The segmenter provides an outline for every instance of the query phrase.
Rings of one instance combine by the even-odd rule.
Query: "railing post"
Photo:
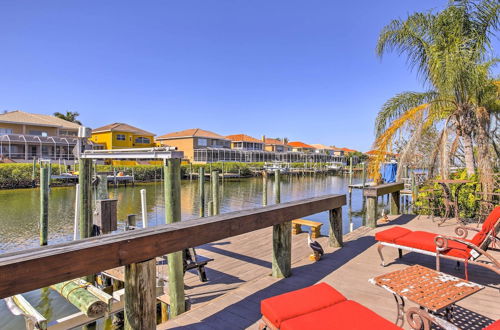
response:
[[[167,224],[173,223],[181,221],[181,190],[180,181],[181,177],[180,168],[180,159],[168,159],[164,169],[165,175],[164,187],[165,193],[165,218]],[[170,309],[170,315],[173,317],[185,312],[184,274],[183,267],[182,251],[172,253],[168,254],[169,281]]]
[[[371,228],[376,228],[377,206],[378,197],[376,196],[367,196],[366,199],[366,226],[370,227]]]
[[[272,276],[278,278],[289,277],[291,274],[291,236],[292,232],[291,227],[291,220],[283,223],[273,226],[273,244],[272,267]],[[275,169],[275,183],[274,187],[275,197],[275,203],[277,204],[281,202],[280,193],[280,171]]]
[[[156,259],[150,259],[145,261],[131,264],[125,266],[125,329],[156,329]]]
[[[390,214],[393,215],[399,215],[400,213],[400,191],[397,191],[390,194]]]
[[[343,247],[343,237],[342,214],[342,209],[340,206],[339,208],[333,209],[329,211],[330,230],[329,231],[329,246],[334,247]]]

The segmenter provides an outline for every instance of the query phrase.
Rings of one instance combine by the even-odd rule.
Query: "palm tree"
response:
[[[447,8],[438,13],[414,13],[405,20],[394,20],[382,30],[377,46],[377,54],[381,56],[388,51],[396,51],[406,56],[410,67],[415,69],[427,88],[426,92],[406,92],[399,94],[387,101],[379,112],[376,121],[376,134],[375,149],[380,151],[371,167],[372,176],[377,177],[379,165],[397,133],[405,132],[409,135],[407,144],[401,156],[402,160],[408,158],[415,146],[429,127],[437,127],[440,131],[435,150],[431,158],[432,167],[439,154],[441,167],[441,175],[446,176],[449,159],[458,148],[459,144],[463,145],[465,165],[469,176],[475,172],[476,164],[474,157],[474,139],[477,147],[477,162],[481,173],[492,172],[492,160],[488,133],[489,129],[489,114],[495,110],[492,100],[498,100],[498,87],[491,78],[489,70],[497,61],[487,59],[492,33],[498,29],[500,5],[496,1],[488,0],[479,1],[462,0],[451,2]]]
[[[66,114],[61,113],[59,112],[55,112],[53,115],[58,118],[71,122],[75,123],[79,125],[83,125],[82,124],[77,118],[80,114],[77,112],[75,112],[67,111]]]

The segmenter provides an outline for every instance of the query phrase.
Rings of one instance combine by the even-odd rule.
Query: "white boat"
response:
[[[344,165],[342,163],[338,162],[330,162],[332,163],[327,163],[326,166],[327,170],[333,171],[337,171],[341,170]]]
[[[281,162],[274,162],[270,163],[265,163],[264,166],[264,170],[269,173],[274,173],[275,170],[279,170],[281,174],[287,173],[290,171],[289,166],[287,163]]]

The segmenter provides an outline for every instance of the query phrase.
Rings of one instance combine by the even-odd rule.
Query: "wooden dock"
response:
[[[447,221],[445,226],[438,228],[436,223],[424,216],[418,217],[407,215],[389,217],[396,220],[375,229],[362,227],[344,236],[345,247],[339,248],[330,248],[327,244],[327,236],[317,239],[326,250],[325,256],[317,263],[307,259],[311,251],[307,245],[305,233],[293,236],[292,265],[292,277],[284,279],[276,279],[270,276],[271,241],[270,237],[272,230],[268,228],[201,246],[198,250],[200,254],[216,259],[206,268],[209,282],[201,283],[195,274],[185,274],[186,293],[192,304],[191,310],[182,315],[159,326],[158,329],[258,329],[258,321],[260,317],[260,301],[268,297],[305,287],[320,282],[326,282],[335,287],[350,299],[356,300],[391,321],[396,319],[396,305],[391,294],[369,283],[370,278],[418,263],[431,268],[435,268],[435,258],[415,253],[406,253],[402,259],[397,259],[397,249],[384,249],[384,254],[390,263],[387,267],[382,267],[376,249],[374,233],[398,224],[414,230],[425,230],[453,235],[454,221]],[[498,308],[500,280],[498,275],[481,267],[469,266],[470,280],[485,285],[485,289],[460,302],[456,318],[457,325],[464,329],[480,329],[491,322],[500,318],[500,309]],[[457,271],[453,262],[442,261],[442,271],[463,278],[463,267]],[[500,251],[491,252],[500,259]],[[405,328],[409,328],[405,322]]]

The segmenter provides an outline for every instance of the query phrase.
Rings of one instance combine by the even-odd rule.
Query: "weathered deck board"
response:
[[[397,259],[397,249],[384,248],[384,256],[390,264],[386,267],[381,267],[373,235],[376,231],[386,229],[396,224],[402,224],[409,229],[430,231],[453,235],[454,226],[450,220],[445,226],[439,227],[426,217],[401,216],[388,224],[373,230],[364,226],[344,236],[345,245],[342,249],[327,247],[327,236],[317,239],[323,246],[327,253],[321,261],[314,263],[308,260],[310,250],[306,244],[306,234],[293,235],[292,256],[292,277],[284,279],[275,279],[270,276],[271,240],[271,232],[270,228],[213,243],[199,248],[199,254],[216,259],[209,264],[207,271],[210,281],[206,283],[195,282],[195,275],[186,275],[187,295],[191,297],[194,306],[190,311],[158,327],[158,329],[242,329],[246,328],[257,329],[257,323],[260,317],[260,301],[265,298],[311,285],[323,281],[332,285],[349,298],[355,300],[368,307],[389,320],[394,321],[396,314],[396,307],[393,297],[388,292],[369,283],[367,279],[417,263],[431,268],[435,268],[435,261],[433,257],[412,253],[405,253],[403,259]],[[460,302],[457,318],[471,323],[458,323],[462,328],[473,329],[480,329],[493,320],[500,319],[500,309],[498,309],[500,276],[483,268],[469,266],[470,280],[488,286],[483,290]],[[463,278],[463,267],[458,271],[454,269],[455,263],[442,260],[442,271]],[[492,252],[499,259],[500,252]]]

